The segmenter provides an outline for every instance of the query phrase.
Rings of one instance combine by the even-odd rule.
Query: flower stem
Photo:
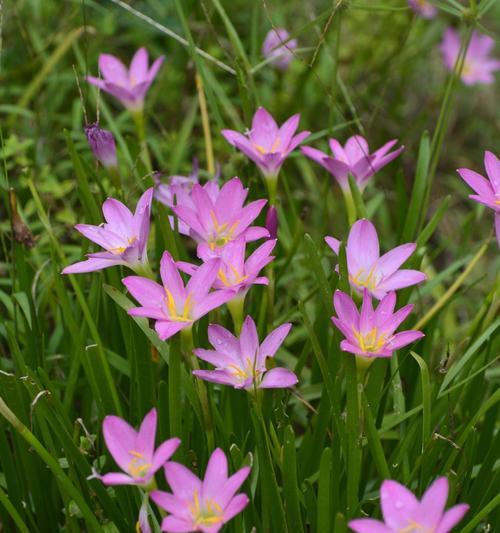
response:
[[[242,294],[244,295],[237,296],[228,302],[227,306],[232,318],[234,326],[235,334],[239,335],[241,331],[242,326],[243,322],[244,309],[244,305],[246,293]]]
[[[143,108],[132,113],[132,115],[135,125],[140,148],[141,157],[148,173],[152,172],[152,165],[146,139],[145,121]]]
[[[215,169],[212,139],[208,112],[202,78],[197,72],[195,77],[201,114],[205,145],[207,168],[208,173],[213,176],[215,173]]]
[[[273,206],[276,205],[277,188],[278,182],[278,177],[277,175],[275,176],[264,176],[264,178],[268,192],[269,204]]]
[[[349,226],[351,226],[355,223],[357,215],[356,214],[356,207],[350,190],[346,190],[342,189],[343,196],[344,198]]]
[[[211,452],[215,448],[214,438],[213,423],[209,400],[206,387],[204,381],[200,379],[196,379],[196,387],[203,415],[204,419],[208,447]],[[199,370],[198,360],[193,353],[194,345],[192,331],[192,327],[181,329],[181,350],[191,370]]]

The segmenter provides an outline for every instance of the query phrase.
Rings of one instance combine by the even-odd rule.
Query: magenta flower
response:
[[[106,445],[111,455],[117,464],[125,473],[114,472],[103,475],[93,475],[107,485],[148,485],[154,475],[170,458],[180,444],[180,439],[176,438],[169,439],[163,443],[155,450],[155,441],[157,422],[157,414],[156,409],[152,409],[145,417],[137,433],[126,421],[116,416],[106,416],[103,422],[103,434]]]
[[[233,130],[222,130],[222,134],[227,141],[242,152],[258,166],[265,178],[275,181],[281,167],[288,156],[302,141],[309,136],[311,132],[305,131],[295,135],[300,119],[300,114],[292,115],[280,128],[268,111],[261,107],[254,114],[251,130],[245,135]]]
[[[170,462],[165,465],[165,477],[173,493],[153,491],[150,496],[156,504],[171,514],[162,520],[162,531],[173,533],[193,532],[214,533],[219,532],[223,525],[244,509],[250,501],[246,495],[236,493],[248,476],[250,471],[250,467],[244,467],[228,478],[228,465],[225,453],[218,447],[211,455],[207,467],[204,480],[200,479],[184,466],[175,462]]]
[[[429,19],[435,18],[438,13],[437,9],[432,3],[427,0],[408,0],[409,6],[418,14],[424,18]]]
[[[465,57],[464,63],[460,77],[465,84],[470,86],[476,84],[490,84],[494,83],[494,72],[500,70],[500,60],[493,59],[490,54],[494,46],[495,42],[491,37],[473,32]],[[461,45],[458,32],[453,29],[449,28],[445,31],[441,47],[441,51],[446,68],[451,71],[453,70],[458,57]]]
[[[132,112],[136,112],[143,109],[145,96],[149,88],[157,74],[164,60],[164,55],[155,60],[151,67],[148,66],[148,53],[145,48],[140,48],[135,54],[131,62],[129,70],[117,57],[107,54],[101,54],[99,57],[99,68],[102,75],[103,79],[90,76],[86,78],[88,82],[117,98],[124,106]]]
[[[88,239],[102,247],[106,251],[87,254],[88,259],[69,266],[63,269],[62,274],[84,273],[98,270],[117,265],[127,266],[133,270],[140,272],[149,267],[147,256],[147,245],[149,233],[151,204],[154,190],[150,188],[142,195],[137,204],[134,215],[122,202],[109,197],[103,204],[102,209],[106,223],[99,226],[84,224],[79,224],[74,227]]]
[[[115,141],[112,133],[106,130],[101,129],[97,123],[85,125],[85,131],[88,142],[96,159],[107,169],[118,167],[118,163],[116,151]]]
[[[345,337],[340,345],[341,349],[365,358],[386,357],[391,357],[393,352],[423,337],[423,332],[410,330],[397,333],[393,333],[407,317],[413,309],[412,303],[405,306],[394,313],[396,301],[396,292],[389,292],[381,301],[375,311],[372,306],[372,299],[367,290],[364,291],[361,311],[359,312],[351,297],[337,289],[334,295],[334,307],[338,317],[332,317],[332,321]]]
[[[223,185],[220,191],[217,185],[212,182],[211,188],[195,184],[190,195],[177,193],[178,204],[172,209],[179,219],[188,226],[190,235],[198,242],[198,257],[204,260],[220,255],[225,245],[241,236],[247,241],[252,241],[268,236],[268,231],[261,227],[249,227],[259,214],[267,200],[256,200],[243,207],[249,189],[244,189],[240,179],[235,177]]]
[[[165,251],[160,262],[160,272],[163,286],[147,278],[136,276],[127,276],[122,281],[134,298],[140,303],[141,307],[132,308],[128,310],[129,315],[146,317],[156,320],[155,329],[161,340],[165,340],[184,328],[191,327],[193,323],[213,309],[222,305],[234,297],[233,291],[217,291],[209,292],[214,282],[220,267],[220,260],[212,259],[203,264],[193,275],[185,287],[171,255]]]
[[[297,47],[297,39],[292,39],[288,40],[290,36],[286,29],[282,28],[272,28],[267,34],[263,43],[262,52],[263,56],[267,59],[272,59],[271,64],[277,68],[283,71],[287,69],[294,56],[293,52]]]
[[[388,152],[397,143],[397,139],[390,141],[370,155],[368,143],[365,138],[359,135],[354,135],[348,139],[344,147],[335,139],[329,139],[329,145],[334,157],[329,156],[323,152],[314,148],[305,146],[301,148],[302,153],[325,168],[337,181],[343,191],[349,191],[348,175],[351,174],[355,180],[360,191],[364,190],[370,178],[383,167],[397,157],[403,151],[404,145],[392,152]]]
[[[398,268],[415,252],[416,244],[412,243],[403,244],[380,256],[378,235],[374,226],[369,220],[363,219],[357,221],[351,228],[347,242],[346,251],[349,280],[352,287],[360,293],[366,289],[373,296],[378,299],[383,298],[388,292],[420,283],[428,278],[424,273],[416,270]],[[338,256],[340,242],[331,236],[324,239],[334,252]]]
[[[220,266],[217,277],[214,282],[214,288],[219,289],[229,289],[241,296],[245,294],[252,285],[256,284],[267,285],[269,280],[265,277],[259,277],[260,271],[275,258],[270,255],[276,245],[276,240],[268,240],[254,251],[245,262],[246,240],[241,237],[225,246],[221,253],[220,260]],[[182,262],[177,262],[177,267],[184,272],[192,275],[200,268],[190,263]]]
[[[462,168],[457,171],[464,180],[477,194],[468,196],[477,202],[485,205],[493,210],[495,214],[495,225],[498,244],[500,247],[500,160],[492,152],[486,151],[484,157],[484,164],[489,181],[481,175],[474,171],[469,169]]]
[[[470,507],[466,504],[458,504],[445,511],[449,488],[447,477],[440,477],[427,489],[420,501],[403,485],[391,480],[386,480],[382,483],[380,491],[381,495],[381,505],[384,522],[368,518],[351,520],[348,526],[357,533],[400,533],[404,532],[441,533],[450,533],[455,525],[459,523]]]
[[[290,323],[283,324],[270,333],[260,345],[256,325],[251,317],[247,316],[243,324],[240,337],[236,338],[226,329],[217,325],[210,325],[208,329],[209,340],[215,350],[198,349],[194,350],[194,354],[201,359],[215,366],[215,370],[196,370],[192,373],[201,379],[212,382],[231,386],[238,389],[252,390],[254,388],[284,388],[294,386],[298,381],[296,375],[290,370],[278,367],[266,370],[266,359],[273,357],[287,336],[292,326]]]

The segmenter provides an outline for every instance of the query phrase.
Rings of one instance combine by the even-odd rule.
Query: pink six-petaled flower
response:
[[[277,68],[283,71],[287,69],[294,56],[293,52],[297,47],[297,39],[290,39],[290,36],[286,29],[282,28],[272,28],[267,34],[264,40],[262,51],[262,54],[268,59],[272,59],[271,64]]]
[[[218,448],[212,454],[208,463],[204,479],[200,479],[184,466],[175,462],[170,462],[165,465],[165,477],[173,493],[164,492],[159,490],[151,492],[151,497],[155,503],[170,513],[162,522],[162,530],[171,533],[186,533],[190,532],[217,533],[224,525],[247,506],[249,499],[245,494],[236,494],[250,472],[250,467],[244,467],[229,477],[227,459],[223,451]]]

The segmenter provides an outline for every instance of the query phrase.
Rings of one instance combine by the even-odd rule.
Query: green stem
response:
[[[239,335],[241,331],[242,326],[244,317],[244,305],[246,293],[236,297],[231,300],[226,304],[231,315],[233,322],[234,326],[235,334]]]
[[[278,180],[278,175],[274,176],[264,176],[264,179],[268,193],[269,205],[274,206],[276,205],[277,190]]]
[[[349,226],[352,226],[356,221],[357,216],[356,213],[356,209],[354,201],[350,190],[344,190],[342,187],[342,191],[346,207],[347,215]]]
[[[150,265],[149,262],[145,261],[147,262],[137,264],[133,269],[136,274],[140,276],[146,277],[150,279],[155,280],[156,278],[155,274],[154,274]]]
[[[141,157],[148,173],[152,173],[152,165],[146,139],[145,118],[143,108],[132,113],[132,115],[136,128],[137,135],[140,147]]]
[[[108,167],[107,170],[109,176],[113,185],[118,193],[121,194],[122,191],[121,178],[120,172],[118,167],[112,166],[114,167]]]
[[[208,447],[211,452],[215,447],[213,423],[207,389],[203,380],[196,378],[196,387],[204,419]],[[185,359],[192,371],[193,370],[200,370],[197,357],[193,354],[194,345],[192,331],[192,327],[181,330],[181,348]]]

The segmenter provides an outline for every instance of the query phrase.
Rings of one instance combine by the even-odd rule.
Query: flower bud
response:
[[[272,205],[268,210],[266,215],[265,224],[266,229],[268,230],[270,235],[269,239],[276,239],[277,235],[278,227],[278,216],[276,208]]]
[[[106,130],[100,128],[98,124],[96,123],[85,126],[85,132],[90,146],[97,160],[107,169],[118,167],[118,163],[116,151],[115,141],[112,133]]]

